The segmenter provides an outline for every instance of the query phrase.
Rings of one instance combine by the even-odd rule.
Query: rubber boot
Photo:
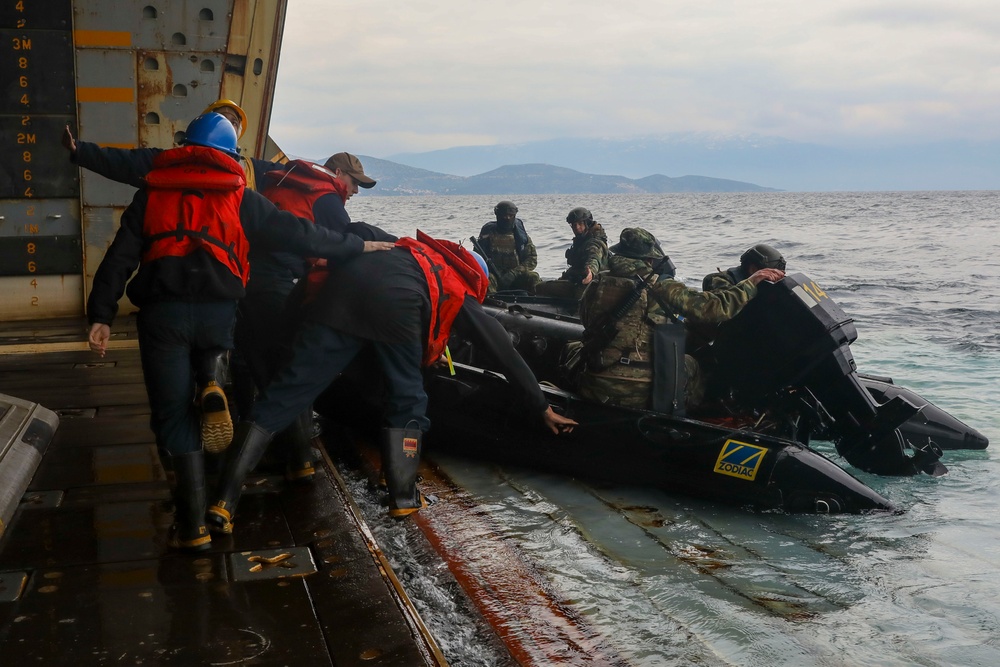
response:
[[[272,434],[251,422],[240,422],[237,426],[232,448],[229,453],[219,480],[213,503],[207,510],[207,523],[212,532],[227,534],[231,533],[236,507],[241,495],[243,482],[260,461],[272,439]]]
[[[226,396],[223,388],[227,371],[228,350],[217,348],[201,352],[196,371],[199,390],[199,404],[201,411],[201,438],[204,449],[211,454],[217,454],[226,450],[233,439],[233,424]]]
[[[312,419],[312,409],[303,412],[285,431],[278,435],[286,458],[286,469],[285,476],[287,481],[303,481],[312,479],[315,473],[313,452],[311,436],[313,428]]]
[[[389,516],[400,518],[410,515],[427,506],[426,500],[416,487],[416,481],[422,443],[422,432],[417,428],[387,428],[382,431],[382,448],[383,456],[382,469],[385,476],[389,495]]]
[[[211,538],[205,522],[205,511],[207,496],[204,457],[201,450],[171,457],[173,470],[176,476],[176,486],[174,490],[174,521],[167,544],[173,548],[195,552],[207,550],[211,545]]]
[[[237,420],[244,420],[249,419],[257,394],[257,386],[252,373],[247,363],[246,357],[238,348],[230,355],[229,370],[229,377],[231,381],[232,389],[231,394],[235,404],[235,413]]]

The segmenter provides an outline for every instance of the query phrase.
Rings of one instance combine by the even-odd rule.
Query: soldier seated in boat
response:
[[[699,292],[661,273],[660,262],[666,261],[657,240],[650,232],[640,228],[627,228],[622,231],[619,243],[613,246],[608,270],[599,274],[586,290],[581,301],[581,318],[585,327],[583,361],[585,368],[579,380],[578,393],[593,401],[680,415],[699,404],[704,392],[698,361],[684,351],[685,322],[718,323],[734,317],[757,293],[757,286],[762,280],[777,281],[784,277],[784,271],[771,268],[762,269],[735,284],[714,292]]]
[[[725,289],[742,281],[761,269],[770,268],[785,271],[786,261],[778,250],[767,244],[760,243],[752,246],[741,254],[739,265],[725,270],[720,269],[703,277],[702,291],[716,291]],[[718,324],[703,324],[688,322],[687,351],[699,358],[712,343],[716,336]]]
[[[536,290],[536,294],[555,297],[579,299],[587,287],[601,271],[607,268],[609,256],[607,236],[602,226],[596,222],[591,212],[586,207],[576,207],[569,212],[566,219],[574,234],[572,245],[566,252],[568,267],[557,281],[549,281],[541,284]]]
[[[759,243],[747,249],[740,257],[740,265],[724,270],[717,268],[717,272],[706,275],[703,280],[702,290],[707,291],[723,289],[744,280],[757,271],[764,268],[771,268],[785,271],[786,263],[780,252],[770,245]]]
[[[504,200],[498,203],[493,210],[497,221],[486,223],[481,229],[477,242],[477,252],[483,255],[490,265],[490,275],[489,292],[509,290],[525,290],[532,293],[541,279],[534,270],[537,265],[537,254],[535,246],[526,231],[522,220],[516,216],[518,209],[513,202]]]

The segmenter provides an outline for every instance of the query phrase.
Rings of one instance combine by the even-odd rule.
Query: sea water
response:
[[[762,512],[638,488],[591,486],[569,478],[440,457],[435,461],[486,508],[504,543],[516,546],[570,611],[586,620],[600,643],[628,665],[1000,665],[1000,464],[993,451],[947,451],[942,460],[951,472],[944,477],[881,478],[852,469],[831,447],[819,442],[816,447],[904,509],[900,515],[820,516]],[[1000,448],[1000,192],[782,193],[416,197],[355,196],[347,205],[352,216],[403,236],[418,230],[457,241],[478,233],[501,197],[514,200],[537,249],[541,276],[554,279],[563,270],[571,233],[564,216],[575,206],[588,207],[614,244],[624,227],[643,227],[654,233],[677,267],[677,279],[697,288],[706,273],[736,265],[743,249],[762,241],[781,250],[791,270],[812,277],[855,320],[859,339],[850,347],[861,371],[890,377],[976,428]],[[367,511],[397,568],[412,573],[406,586],[454,665],[492,664],[497,658],[476,645],[475,634],[442,600],[433,565],[423,570],[396,526],[384,520],[374,500]]]

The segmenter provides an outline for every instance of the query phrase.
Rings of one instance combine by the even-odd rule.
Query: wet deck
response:
[[[164,546],[171,518],[168,487],[148,425],[149,412],[132,324],[126,321],[116,324],[112,348],[102,360],[85,349],[82,320],[6,324],[0,332],[0,393],[37,403],[59,414],[59,425],[30,480],[29,487],[0,539],[0,654],[4,665],[197,665],[220,664],[275,665],[437,665],[445,662],[395,578],[325,454],[315,481],[292,485],[265,471],[252,477],[240,508],[240,528],[233,537],[214,539],[211,551],[199,556],[180,555]],[[259,557],[292,554],[278,566],[261,563]]]

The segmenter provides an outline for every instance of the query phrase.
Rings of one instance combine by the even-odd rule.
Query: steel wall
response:
[[[245,153],[259,157],[265,148],[287,0],[21,0],[0,5],[0,128],[0,289],[5,295],[0,307],[3,319],[35,319],[82,315],[91,280],[117,229],[121,214],[132,198],[133,188],[75,168],[59,141],[67,123],[79,139],[118,148],[175,146],[188,122],[217,98],[237,101],[248,114],[249,126],[240,143]],[[125,312],[133,308],[124,300]]]

